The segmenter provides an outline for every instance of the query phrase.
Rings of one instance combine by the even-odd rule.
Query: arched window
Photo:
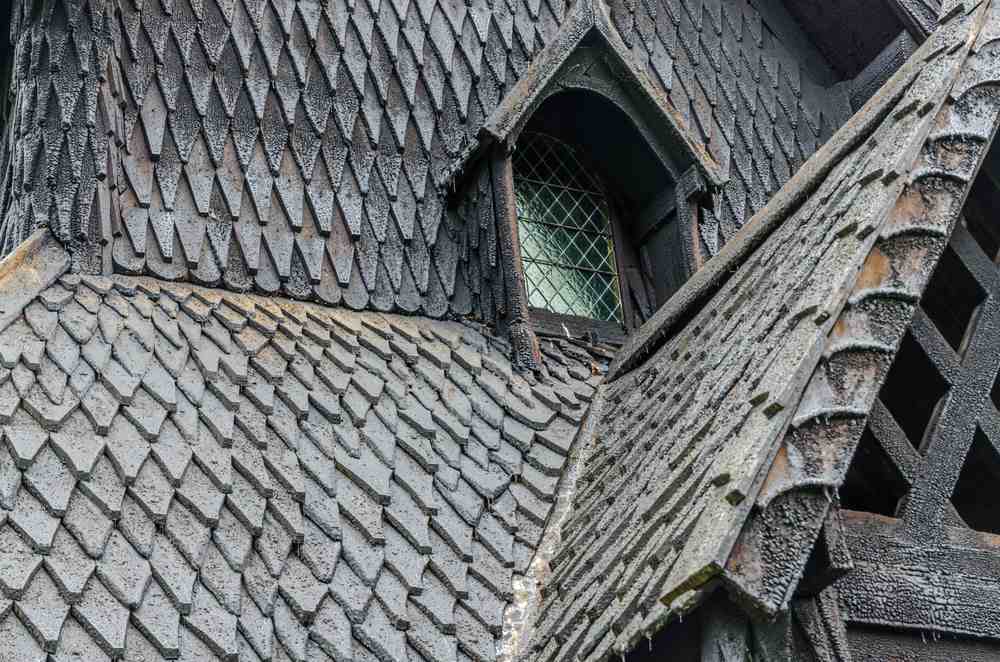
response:
[[[517,138],[510,162],[525,295],[533,322],[541,332],[575,336],[591,332],[608,339],[620,338],[640,325],[686,279],[686,265],[680,253],[676,191],[668,157],[655,151],[632,117],[608,98],[588,90],[564,90],[550,96],[534,111]]]
[[[708,147],[691,134],[621,43],[614,38],[615,28],[604,23],[608,17],[591,2],[578,2],[564,26],[564,35],[554,40],[487,119],[469,146],[443,174],[456,210],[474,231],[466,248],[479,256],[477,278],[468,284],[471,305],[509,337],[519,366],[538,366],[538,336],[545,335],[620,343],[649,319],[703,262],[706,248],[698,231],[702,208],[715,202],[725,178]],[[489,219],[496,221],[492,235]]]
[[[528,301],[530,306],[560,314],[621,323],[623,318],[620,285],[611,221],[611,204],[601,183],[581,161],[572,147],[559,139],[544,133],[528,133],[521,136],[512,164],[517,207],[518,227]]]

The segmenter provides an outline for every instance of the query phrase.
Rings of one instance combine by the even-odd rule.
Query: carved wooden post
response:
[[[503,267],[504,288],[507,301],[507,316],[502,321],[506,326],[512,347],[512,361],[518,368],[535,369],[540,365],[540,354],[537,338],[531,326],[517,224],[517,214],[512,165],[508,149],[502,142],[494,147],[490,159],[490,164],[495,215]]]
[[[720,591],[714,600],[703,607],[704,611],[701,631],[702,639],[701,662],[748,662],[750,649],[749,634],[749,623],[747,617],[731,603],[722,596]]]

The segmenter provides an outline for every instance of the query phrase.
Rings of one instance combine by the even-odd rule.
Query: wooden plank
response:
[[[895,662],[994,662],[1000,658],[1000,644],[994,642],[936,637],[932,637],[912,632],[897,632],[868,628],[855,628],[848,631],[853,662],[884,662],[888,660]]]
[[[619,345],[624,341],[626,335],[622,326],[615,322],[609,322],[576,316],[556,313],[545,309],[530,308],[530,316],[532,327],[539,336],[553,337],[590,340],[593,333],[598,342]]]
[[[500,144],[493,148],[489,164],[493,197],[493,205],[503,265],[507,316],[502,322],[506,329],[512,345],[514,364],[520,367],[532,369],[538,366],[541,360],[537,339],[530,325],[531,316],[528,307],[520,243],[518,236],[516,203],[514,191],[512,163],[510,156]]]
[[[855,570],[837,582],[842,612],[849,623],[968,635],[1000,641],[1000,537],[955,531],[939,544],[917,545],[916,541],[895,537],[899,529],[898,520],[859,513],[847,513],[848,544],[855,562]]]

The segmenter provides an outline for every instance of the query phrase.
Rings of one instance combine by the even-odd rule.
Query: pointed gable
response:
[[[524,74],[501,101],[479,130],[476,140],[449,170],[449,179],[459,178],[492,144],[501,143],[512,149],[520,132],[538,107],[551,95],[567,89],[588,89],[604,96],[621,105],[634,105],[645,122],[646,138],[671,159],[674,179],[690,169],[695,169],[713,189],[726,183],[728,164],[722,165],[711,155],[683,115],[668,99],[662,88],[651,80],[649,73],[641,68],[611,21],[607,8],[602,0],[580,0],[573,5],[559,31],[551,41],[535,58]],[[588,48],[594,50],[598,57],[583,61],[573,56]]]

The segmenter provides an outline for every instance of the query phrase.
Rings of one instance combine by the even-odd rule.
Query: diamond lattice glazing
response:
[[[622,321],[619,284],[609,217],[609,206],[605,195],[592,175],[581,163],[569,145],[544,134],[526,134],[520,142],[513,162],[519,230],[529,305],[559,313],[609,321]]]

